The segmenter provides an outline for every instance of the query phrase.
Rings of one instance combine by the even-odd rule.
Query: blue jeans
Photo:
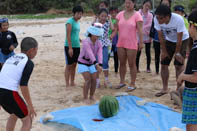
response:
[[[108,62],[109,58],[108,51],[108,46],[103,46],[103,63],[102,64],[103,70],[108,70],[109,66]]]

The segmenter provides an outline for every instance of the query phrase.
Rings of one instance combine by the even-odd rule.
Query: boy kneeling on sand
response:
[[[38,48],[38,44],[36,40],[35,39],[30,37],[27,37],[22,40],[21,45],[21,53],[17,54],[16,54],[8,59],[7,59],[2,68],[0,75],[0,105],[4,110],[10,114],[10,116],[8,119],[7,125],[6,127],[6,131],[13,131],[15,127],[18,118],[21,119],[22,123],[21,131],[30,131],[32,123],[33,118],[36,116],[36,113],[32,104],[32,103],[28,87],[28,82],[34,67],[34,63],[30,60],[32,59],[36,56]],[[24,101],[20,96],[18,93],[18,88],[19,84],[23,96],[25,100],[25,103]]]
[[[182,117],[182,122],[186,124],[186,130],[189,131],[197,131],[197,10],[196,10],[189,15],[188,20],[190,25],[189,26],[189,31],[190,35],[194,41],[192,46],[185,71],[185,72],[180,75],[177,82],[180,86],[185,80],[185,87],[183,93],[183,99],[182,110],[183,108]]]

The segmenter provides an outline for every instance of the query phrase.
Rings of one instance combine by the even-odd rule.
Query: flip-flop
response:
[[[127,86],[126,92],[131,92],[135,90],[137,88],[135,87],[129,86],[128,88]]]
[[[114,89],[119,89],[127,85],[125,84],[120,84]]]
[[[166,94],[169,94],[166,92],[159,92],[155,94],[156,97],[160,97]]]

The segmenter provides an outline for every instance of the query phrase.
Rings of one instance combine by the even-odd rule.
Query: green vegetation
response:
[[[101,0],[15,0],[13,3],[13,0],[0,0],[0,14],[29,14],[44,13],[48,11],[48,10],[52,8],[57,9],[71,11],[74,6],[80,4],[82,5],[85,11],[85,13],[88,12],[97,12],[98,10],[98,5]],[[177,4],[180,4],[184,6],[186,10],[186,12],[190,12],[192,7],[197,4],[196,0],[172,0],[172,7]],[[123,7],[124,0],[107,0],[110,5],[116,6],[122,9]],[[58,16],[36,16],[32,15],[32,17],[33,18],[43,19],[46,17],[52,18],[56,17],[60,17]],[[140,8],[143,1],[144,0],[137,0],[137,6],[138,10]],[[160,2],[160,0],[151,0],[154,1],[154,7],[157,7]],[[24,15],[20,16],[15,16],[21,18],[29,18],[31,15],[23,16]]]
[[[70,15],[60,14],[55,15],[51,14],[40,14],[36,15],[30,14],[26,14],[24,15],[2,15],[2,17],[6,17],[10,19],[49,19],[60,18],[67,17]]]

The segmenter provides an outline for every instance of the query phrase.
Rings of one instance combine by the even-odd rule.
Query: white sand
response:
[[[39,43],[39,49],[38,53],[36,57],[33,61],[35,62],[35,67],[29,83],[33,104],[37,113],[37,116],[33,122],[32,131],[46,131],[60,130],[59,128],[57,129],[53,126],[49,126],[43,125],[38,122],[41,116],[53,111],[71,107],[75,107],[80,106],[85,104],[82,101],[82,88],[84,80],[80,74],[76,74],[76,81],[75,79],[76,86],[69,90],[65,89],[64,72],[65,63],[64,50],[65,30],[65,26],[64,24],[67,18],[58,18],[60,19],[46,20],[10,20],[10,30],[16,33],[19,42],[21,42],[22,38],[29,36],[34,37]],[[153,95],[160,90],[162,86],[160,76],[156,76],[154,70],[154,52],[152,48],[152,63],[151,67],[153,71],[152,73],[145,73],[146,61],[145,57],[144,52],[142,53],[140,67],[141,73],[138,73],[136,84],[138,89],[133,92],[129,93],[129,94],[144,98],[148,101],[156,102],[167,105],[171,107],[174,107],[173,103],[170,99],[170,94],[158,98]],[[113,95],[119,92],[125,92],[125,87],[119,90],[113,89],[107,89],[103,87],[96,90],[95,96],[97,101],[104,95],[108,94]],[[81,21],[81,28],[80,37],[84,39],[84,34],[87,28],[90,24],[93,18],[89,17],[84,17]],[[114,59],[110,59],[110,73],[109,78],[112,83],[114,87],[118,85],[119,81],[119,77],[114,77],[113,60]],[[0,131],[5,131],[6,123],[7,119],[9,115],[2,109],[0,111]],[[169,86],[173,91],[176,87],[175,74],[173,65],[171,65],[170,70],[171,70],[171,74],[169,82]],[[21,124],[19,120],[16,125],[16,131],[19,131]],[[127,70],[127,74],[126,81],[128,85],[129,79],[129,70]],[[101,81],[103,85],[103,75],[101,75]],[[19,45],[15,52],[19,52]],[[73,130],[69,128],[66,130]]]

